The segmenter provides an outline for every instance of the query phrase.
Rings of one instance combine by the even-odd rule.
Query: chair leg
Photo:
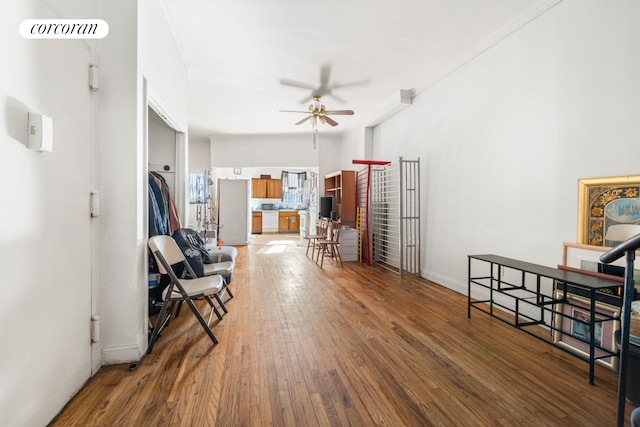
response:
[[[320,268],[323,268],[323,264],[325,253],[328,249],[327,247],[323,245],[320,249],[322,253],[321,252],[321,257]]]
[[[170,301],[165,301],[162,306],[154,327],[152,331],[151,338],[150,336],[147,352],[147,354],[151,354],[152,349],[158,337],[160,329],[165,326],[165,321],[170,319],[165,319],[165,315]]]
[[[177,307],[175,315],[176,318],[179,317],[183,303],[185,301],[181,300],[178,302],[177,303]],[[175,305],[175,300],[174,303]]]
[[[214,294],[214,296],[218,302],[220,306],[226,315],[227,312],[228,314],[228,311],[226,307],[222,301],[219,295],[218,294]]]
[[[222,291],[218,294],[220,297],[221,298],[226,294],[224,293],[228,294],[228,297],[227,302],[232,299],[233,299],[234,295],[231,292],[228,286],[226,286],[226,284],[222,286],[224,287],[223,288]]]
[[[222,320],[222,316],[215,306],[215,305],[211,299],[207,294],[205,297],[211,308],[211,313],[209,319],[210,320],[206,323],[208,324],[210,323],[211,317],[215,313],[218,319],[218,320]]]
[[[228,294],[229,295],[229,299],[232,299],[234,297],[229,288],[227,284],[225,282],[224,286],[225,290]]]
[[[337,247],[334,248],[337,260],[336,262],[340,261],[339,262],[341,267],[342,266],[343,268],[343,264],[339,248]]]
[[[217,339],[202,316],[192,300],[192,299],[188,298],[190,299],[186,299],[186,303],[191,309],[201,325],[214,344],[219,344]]]
[[[306,251],[306,256],[308,256],[308,253],[311,246],[311,243],[312,239],[310,238],[308,238],[308,243]],[[313,257],[313,251],[312,253],[312,259]]]

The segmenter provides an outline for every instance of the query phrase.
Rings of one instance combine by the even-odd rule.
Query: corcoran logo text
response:
[[[109,26],[104,20],[96,19],[29,19],[23,21],[20,25],[20,33],[24,38],[35,39],[100,39],[105,37],[109,31]]]

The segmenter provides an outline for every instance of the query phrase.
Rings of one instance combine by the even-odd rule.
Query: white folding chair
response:
[[[218,341],[209,326],[213,313],[222,321],[222,317],[209,296],[213,295],[224,312],[228,312],[220,297],[221,293],[227,290],[225,281],[221,275],[213,275],[192,279],[178,278],[171,266],[182,263],[192,278],[196,276],[174,239],[169,236],[159,235],[149,238],[148,244],[157,262],[160,273],[169,275],[170,283],[164,290],[162,294],[163,303],[151,335],[147,352],[150,354],[161,330],[168,324],[175,304],[186,302],[213,343],[217,345]],[[211,314],[206,322],[193,301],[205,298],[211,308]],[[172,307],[167,314],[170,305]]]

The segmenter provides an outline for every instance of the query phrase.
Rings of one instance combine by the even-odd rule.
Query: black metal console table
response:
[[[589,363],[589,384],[594,384],[594,374],[595,360],[602,358],[616,356],[617,350],[604,348],[596,343],[595,332],[597,323],[617,320],[613,317],[596,311],[596,303],[599,296],[598,290],[608,289],[617,290],[622,283],[585,274],[548,267],[490,254],[468,256],[468,317],[471,318],[471,308],[475,308],[488,314]],[[562,333],[562,321],[558,326],[553,320],[558,316],[584,322],[584,319],[576,319],[555,308],[562,304],[574,305],[567,297],[567,288],[578,288],[583,290],[582,295],[588,295],[590,314],[588,324],[589,338],[584,341],[589,347],[588,358],[570,351],[528,327],[541,326],[548,329],[550,337],[554,330]],[[504,312],[513,314],[513,319],[508,319],[494,312],[494,305]],[[472,298],[472,286],[476,287],[476,293],[483,292],[482,299]],[[551,286],[541,283],[545,278],[554,282]],[[510,283],[515,275],[519,277],[516,283]],[[505,299],[513,303],[509,306],[503,302]],[[498,295],[504,296],[497,300]]]

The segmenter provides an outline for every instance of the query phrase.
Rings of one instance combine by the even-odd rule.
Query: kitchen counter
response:
[[[288,208],[286,209],[271,209],[267,210],[257,209],[253,209],[252,212],[296,212],[296,213],[300,211],[299,209]]]
[[[252,234],[269,233],[299,233],[300,229],[300,213],[305,212],[298,209],[290,208],[282,209],[252,209]]]

